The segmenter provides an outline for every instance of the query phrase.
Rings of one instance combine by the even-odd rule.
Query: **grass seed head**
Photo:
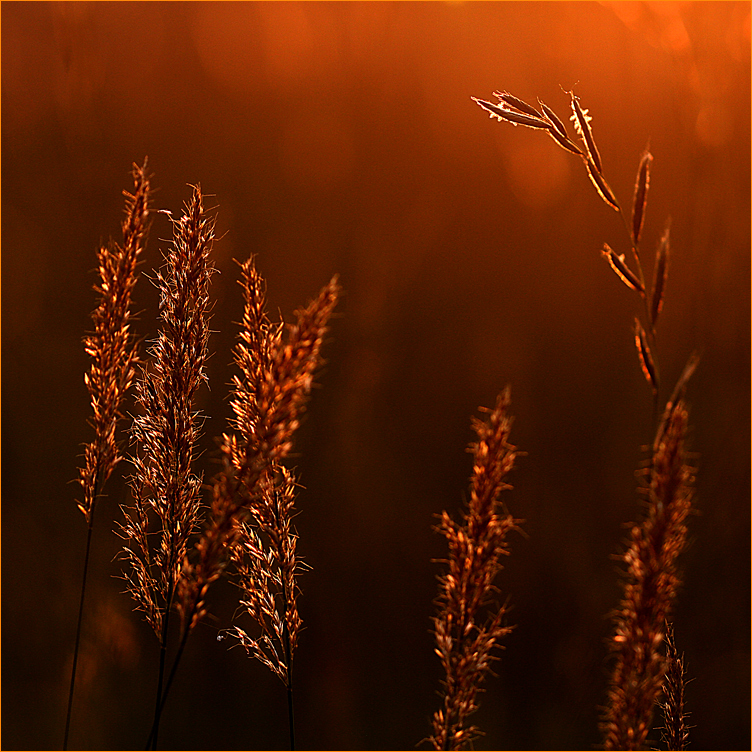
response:
[[[645,210],[649,185],[650,170],[653,159],[652,154],[646,149],[642,156],[639,166],[635,186],[632,211],[632,238],[636,247],[639,243],[644,223]]]

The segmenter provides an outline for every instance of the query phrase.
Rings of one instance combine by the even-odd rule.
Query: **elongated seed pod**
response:
[[[649,347],[644,329],[637,318],[635,320],[635,342],[643,372],[647,381],[651,384],[654,393],[658,392],[658,380],[653,358]]]
[[[603,177],[589,158],[585,160],[589,176],[601,198],[615,210],[620,212],[620,207],[612,191]]]
[[[632,211],[632,237],[636,247],[639,243],[644,222],[644,216],[649,185],[650,170],[653,157],[647,149],[642,156],[638,170],[635,186]]]
[[[569,140],[565,125],[552,109],[549,107],[539,99],[538,100],[539,104],[543,112],[544,117],[550,121],[558,133],[565,139]]]
[[[494,96],[524,113],[536,118],[543,119],[543,115],[535,108],[505,91],[503,92],[495,91]]]
[[[625,258],[624,254],[618,254],[606,244],[604,244],[604,249],[601,253],[604,258],[608,261],[611,267],[626,286],[643,294],[644,292],[644,287],[639,279],[626,264]]]
[[[571,118],[578,134],[582,139],[591,158],[593,164],[598,173],[602,175],[602,165],[600,155],[595,144],[590,123],[591,119],[587,112],[581,109],[578,98],[570,90],[571,104],[574,114]]]
[[[548,131],[548,134],[563,148],[568,151],[583,157],[585,156],[581,149],[567,137],[562,136],[555,127],[552,126]]]
[[[658,316],[662,308],[668,271],[669,251],[669,242],[670,220],[666,225],[664,232],[659,243],[655,262],[651,298],[651,321],[654,327]]]
[[[477,98],[471,97],[477,104],[490,113],[492,117],[497,117],[499,120],[504,119],[516,125],[519,124],[534,128],[544,129],[548,130],[552,127],[547,121],[541,118],[531,116],[505,108]]]

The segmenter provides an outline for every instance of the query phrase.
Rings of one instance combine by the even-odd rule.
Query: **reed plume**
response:
[[[487,422],[474,418],[473,425],[478,441],[470,446],[474,461],[469,501],[459,524],[444,510],[436,530],[444,535],[448,544],[448,571],[439,578],[440,592],[436,601],[438,613],[434,620],[436,650],[446,675],[442,683],[443,707],[434,714],[431,742],[436,750],[465,749],[480,733],[477,727],[468,724],[468,717],[478,709],[477,695],[494,659],[499,640],[512,630],[503,623],[507,608],[495,600],[495,580],[502,567],[502,556],[509,554],[506,535],[519,524],[506,510],[499,498],[502,490],[510,488],[503,480],[514,464],[517,449],[508,442],[512,419],[508,415],[510,394],[508,388],[500,394]]]
[[[201,384],[207,381],[205,366],[208,356],[210,303],[209,284],[214,270],[210,258],[214,237],[214,219],[205,215],[201,190],[197,185],[182,217],[173,221],[173,241],[164,258],[165,264],[156,274],[155,282],[160,294],[160,331],[149,351],[150,361],[142,367],[136,386],[136,397],[141,411],[133,420],[131,434],[136,450],[131,460],[134,468],[130,481],[134,505],[123,508],[125,520],[120,526],[120,533],[126,542],[122,556],[129,566],[124,573],[127,588],[160,641],[160,658],[155,720],[154,745],[160,716],[170,611],[173,606],[189,540],[199,521],[202,475],[193,470],[202,421],[195,409],[195,395]]]
[[[122,417],[122,403],[130,389],[138,360],[137,346],[130,328],[132,293],[137,279],[136,268],[146,240],[149,212],[150,187],[144,166],[133,165],[134,194],[124,192],[126,199],[125,218],[122,224],[123,245],[112,241],[98,250],[99,284],[94,288],[100,297],[98,306],[92,313],[94,331],[84,339],[85,350],[92,360],[90,368],[84,377],[94,414],[90,422],[96,437],[85,446],[85,466],[79,470],[79,480],[83,493],[83,500],[76,503],[87,523],[87,539],[63,748],[67,750],[74,692],[95,508],[104,487],[122,457],[117,440],[117,427]]]

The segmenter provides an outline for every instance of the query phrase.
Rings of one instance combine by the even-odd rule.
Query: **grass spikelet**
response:
[[[674,632],[673,626],[667,622],[665,634],[666,669],[662,687],[663,695],[663,700],[660,705],[664,722],[662,730],[661,740],[667,750],[674,752],[685,750],[689,742],[689,733],[686,721],[688,715],[684,710],[684,689],[686,684],[683,654],[679,655],[675,645]]]
[[[643,748],[652,725],[654,706],[661,690],[666,665],[662,650],[664,624],[670,615],[679,581],[675,562],[686,543],[686,519],[691,509],[693,477],[686,460],[685,444],[689,413],[681,400],[672,412],[666,429],[653,455],[649,473],[647,492],[648,508],[644,520],[632,528],[629,546],[621,558],[626,566],[623,600],[614,616],[615,628],[611,643],[615,664],[610,683],[609,700],[603,723],[606,749],[635,750]]]
[[[654,360],[647,339],[645,331],[638,319],[635,319],[635,342],[643,372],[647,380],[651,385],[655,395],[658,391],[658,378]]]
[[[539,99],[538,100],[539,104],[543,112],[543,117],[548,120],[549,120],[555,131],[564,139],[569,141],[569,137],[564,122],[558,117],[554,111]]]
[[[635,246],[639,245],[644,222],[646,202],[649,186],[650,170],[653,159],[652,154],[646,149],[641,158],[636,179],[632,210],[632,239]]]
[[[600,155],[596,146],[590,125],[592,119],[587,110],[583,110],[580,105],[578,97],[570,90],[570,98],[573,115],[570,119],[574,122],[575,129],[583,141],[593,166],[598,174],[602,176],[602,164]]]
[[[606,244],[604,244],[604,250],[600,253],[606,259],[613,270],[626,286],[633,290],[644,293],[644,289],[640,280],[631,270],[626,263],[624,254],[618,254]]]
[[[495,117],[501,121],[502,119],[512,123],[514,125],[524,125],[528,127],[548,130],[552,127],[548,122],[541,117],[527,115],[474,97],[470,98],[484,109],[489,112],[491,117]]]
[[[621,212],[620,206],[610,187],[596,167],[591,159],[586,159],[586,165],[589,176],[598,193],[607,204],[617,211]]]
[[[538,100],[539,104],[542,108],[544,117],[550,124],[549,135],[564,149],[582,157],[584,154],[580,148],[569,138],[564,122],[558,117],[554,111],[539,99]]]
[[[532,117],[543,120],[544,118],[542,114],[535,108],[507,92],[494,91],[494,95],[501,101]]]
[[[501,567],[501,557],[508,554],[506,534],[518,525],[499,500],[500,491],[509,487],[503,480],[514,464],[516,449],[508,442],[511,420],[508,415],[509,389],[500,394],[487,422],[474,419],[473,426],[479,440],[471,447],[474,460],[470,499],[461,524],[456,523],[445,510],[436,529],[446,537],[449,549],[448,570],[440,579],[440,592],[437,600],[438,614],[434,619],[436,650],[445,672],[443,683],[443,707],[434,714],[431,741],[435,749],[464,749],[480,733],[476,727],[467,725],[468,717],[478,708],[477,695],[493,660],[498,641],[512,630],[503,623],[506,609],[494,601],[494,582]]]
[[[670,234],[670,222],[667,222],[665,229],[658,246],[654,266],[653,282],[652,286],[650,316],[652,325],[655,326],[658,316],[662,309],[668,272],[669,258]]]

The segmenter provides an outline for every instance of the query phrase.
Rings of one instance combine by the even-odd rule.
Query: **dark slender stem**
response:
[[[287,692],[288,710],[290,745],[290,750],[295,750],[295,733],[294,716],[293,693],[292,685],[289,681],[289,670],[288,673],[288,681]]]
[[[292,654],[288,624],[287,614],[288,606],[291,600],[286,591],[286,586],[283,586],[282,592],[283,606],[283,633],[286,665],[287,667],[286,677],[289,727],[290,743],[290,750],[295,750],[295,737],[294,714],[292,679]]]
[[[166,700],[176,673],[178,665],[182,656],[190,631],[189,629],[185,629],[174,660],[172,666],[170,673],[164,687],[164,690],[158,703],[158,709],[155,715],[155,719],[147,741],[146,749],[156,749],[156,738],[158,730],[159,719],[166,703]]]
[[[162,638],[161,642],[158,684],[155,708],[154,720],[150,739],[152,743],[151,749],[156,750],[157,748],[159,727],[162,709],[164,704],[162,694],[166,660],[167,644],[169,621],[169,617],[172,603],[172,583],[169,584],[168,591],[168,595],[167,604],[162,623]]]
[[[83,612],[92,538],[94,506],[90,511],[85,555],[77,625],[68,702],[66,721],[63,745],[62,749],[67,751],[72,711],[73,701],[82,627]],[[96,487],[93,498],[96,498]]]

